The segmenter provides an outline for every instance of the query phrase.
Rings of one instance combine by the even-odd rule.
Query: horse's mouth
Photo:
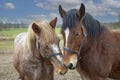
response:
[[[71,70],[74,70],[75,68],[76,67],[72,68],[68,68]]]
[[[67,69],[65,72],[60,72],[60,75],[63,75],[67,73]]]

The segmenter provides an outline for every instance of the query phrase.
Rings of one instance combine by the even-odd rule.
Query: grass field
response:
[[[0,31],[0,38],[3,38],[12,39],[18,34],[22,32],[26,32],[27,30],[27,28],[11,28],[8,30],[4,30]]]
[[[27,28],[11,28],[8,30],[4,30],[0,31],[0,38],[3,37],[13,38],[18,34],[22,32],[26,32],[27,30]],[[56,32],[59,33],[60,32],[60,28],[56,28]]]
[[[0,50],[13,49],[13,41],[15,37],[16,36],[20,33],[22,32],[26,32],[27,30],[27,28],[12,28],[8,30],[4,30],[0,31]],[[60,28],[56,28],[56,31],[59,35],[60,31]]]
[[[22,32],[26,32],[28,30],[25,28],[19,28],[15,29],[13,28],[7,31],[0,31],[0,80],[18,80],[18,76],[19,77],[16,70],[14,69],[12,61],[12,56],[13,50],[12,52],[13,48],[13,41],[16,35]],[[77,72],[76,70],[70,70],[64,75],[59,75],[55,74],[55,80],[81,80],[80,77],[80,76]],[[60,28],[56,28],[56,31],[59,35],[61,38],[60,32]],[[62,42],[64,41],[62,40],[61,40]]]
[[[12,28],[8,30],[4,30],[0,31],[0,50],[13,49],[13,41],[16,35],[22,32],[28,31],[27,30],[27,28]]]
[[[27,30],[27,28],[11,28],[8,30],[4,30],[0,31],[0,50],[3,49],[1,50],[8,49],[12,49],[13,47],[13,41],[16,35],[17,35],[22,32],[26,32]],[[105,25],[110,29],[116,29],[120,28],[120,24],[118,25],[112,24],[110,25]],[[61,43],[63,43],[62,37],[60,33],[60,27],[59,29],[57,26],[56,31],[59,35],[59,36],[61,39]]]

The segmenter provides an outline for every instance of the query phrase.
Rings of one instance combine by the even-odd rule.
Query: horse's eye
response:
[[[79,36],[79,32],[75,32],[75,36]]]

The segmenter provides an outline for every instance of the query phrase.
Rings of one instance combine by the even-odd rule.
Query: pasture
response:
[[[22,32],[26,32],[27,30],[27,28],[12,28],[6,31],[7,30],[4,30],[0,31],[0,80],[18,80],[17,77],[18,79],[18,75],[13,66],[12,61],[13,45],[13,41],[16,35]],[[55,80],[80,80],[80,76],[79,75],[76,71],[77,70],[70,70],[72,71],[68,71],[63,77],[63,75],[59,75],[55,74]],[[63,42],[62,37],[60,33],[60,28],[56,28],[56,31],[60,37],[61,41],[60,43],[62,48],[62,44]],[[113,26],[112,29],[114,28]]]
[[[1,63],[0,68],[0,80],[18,80],[18,76],[19,77],[13,66],[12,62],[13,46],[13,41],[16,35],[22,32],[26,32],[27,30],[27,28],[12,28],[8,30],[4,30],[0,31],[0,65]],[[63,76],[64,75],[59,75],[55,73],[55,80],[80,80],[80,77],[78,73],[74,70],[72,71],[68,71],[68,73]],[[60,33],[60,28],[56,28],[56,32],[57,32],[61,39],[60,45],[61,44],[62,44],[63,41],[61,36]]]
[[[16,35],[22,32],[26,32],[27,30],[27,28],[18,28],[14,29],[16,28],[12,28],[8,30],[4,30],[0,31],[0,50],[2,50],[6,49],[4,50],[9,49],[13,49],[13,41]]]

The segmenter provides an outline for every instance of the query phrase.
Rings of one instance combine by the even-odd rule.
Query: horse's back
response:
[[[16,59],[14,61],[15,63],[17,59],[18,61],[18,57],[23,54],[23,53],[25,49],[24,50],[26,41],[26,34],[28,33],[23,32],[25,33],[21,33],[16,36],[14,42],[14,52],[13,56],[15,56],[12,58]]]
[[[28,33],[23,32],[25,33],[21,33],[16,36],[14,40],[14,57],[13,58],[19,59],[16,57],[20,57],[18,56],[23,53],[24,45],[25,47],[26,35]],[[15,63],[15,60],[14,61]]]
[[[110,38],[112,45],[111,44],[112,48],[111,49],[113,50],[109,50],[114,54],[111,56],[114,56],[113,61],[114,59],[114,64],[113,62],[111,73],[110,72],[109,77],[116,79],[120,79],[120,29],[116,30],[111,30],[111,34],[113,34],[108,36],[111,36],[111,40]]]
[[[116,47],[117,49],[118,47],[119,52],[118,52],[120,55],[120,29],[116,30],[114,30],[110,31],[114,34],[113,35]]]
[[[26,34],[28,33],[24,32],[19,34],[15,37],[14,42],[14,47],[18,46],[16,45],[19,44],[20,44],[24,42],[26,38]]]

